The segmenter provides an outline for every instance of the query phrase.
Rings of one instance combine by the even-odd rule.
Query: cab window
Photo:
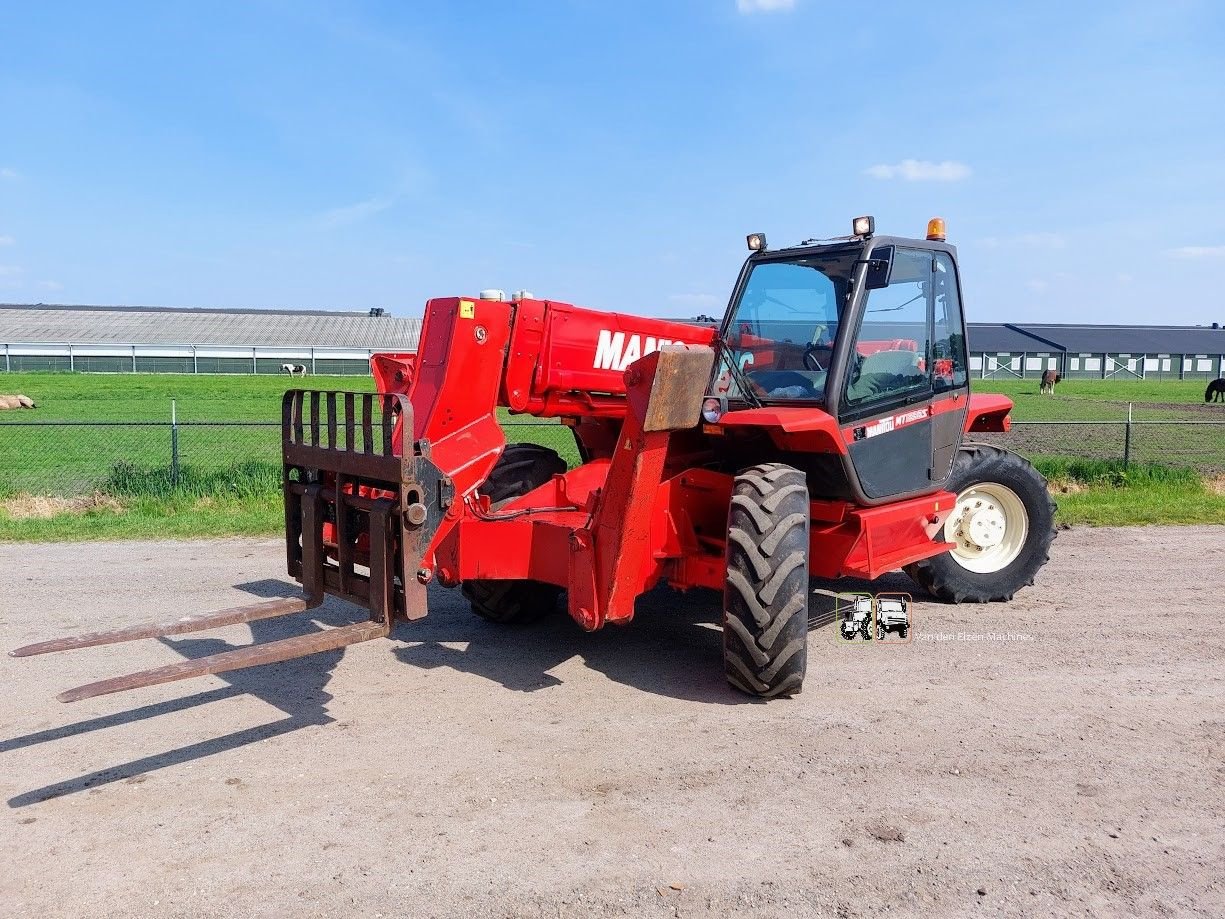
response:
[[[854,412],[875,405],[921,397],[931,391],[929,320],[932,293],[933,261],[931,252],[897,247],[888,287],[867,291],[864,314],[853,344],[844,400],[847,410]]]
[[[947,253],[937,252],[934,256],[934,272],[933,276],[934,304],[932,383],[937,392],[966,386],[968,382],[965,335],[959,298],[956,270],[952,259]]]
[[[726,347],[720,355],[721,364],[734,361],[755,398],[776,401],[823,401],[826,378],[840,316],[858,249],[847,248],[814,255],[756,263],[747,279],[726,330]],[[736,379],[725,365],[718,368],[714,391],[735,398],[743,397]]]

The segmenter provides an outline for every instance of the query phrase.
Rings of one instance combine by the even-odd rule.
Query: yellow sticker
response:
[[[473,319],[475,315],[475,302],[468,300],[460,300],[459,305],[459,317],[465,319]]]

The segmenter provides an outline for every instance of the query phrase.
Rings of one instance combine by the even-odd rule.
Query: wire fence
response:
[[[1117,463],[1124,469],[1139,465],[1154,465],[1188,469],[1207,475],[1225,473],[1225,421],[1151,420],[1117,421],[1064,421],[1014,422],[1008,434],[972,434],[972,439],[997,445],[1033,458],[1102,460]]]
[[[281,432],[279,423],[248,422],[0,422],[0,495],[20,494],[66,496],[100,493],[122,497],[180,494],[243,496],[277,491],[281,476]],[[1125,466],[1151,463],[1213,475],[1225,473],[1225,421],[1185,420],[1067,421],[1015,422],[1009,434],[974,434],[973,440],[994,443],[1033,458],[1105,460]],[[503,426],[509,442],[534,442],[556,450],[571,466],[579,461],[572,430],[561,424],[508,422]]]
[[[237,422],[0,422],[0,495],[21,494],[67,496],[100,493],[121,497],[157,496],[178,493],[200,496],[244,496],[277,491],[282,478],[280,423]],[[572,430],[558,423],[511,423],[504,426],[508,441],[538,443],[556,450],[570,465],[579,462]]]

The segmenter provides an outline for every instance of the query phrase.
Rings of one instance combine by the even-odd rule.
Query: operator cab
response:
[[[946,243],[943,219],[930,221],[926,240],[875,236],[872,217],[855,218],[852,236],[825,241],[808,240],[796,246],[771,252],[762,233],[748,236],[749,252],[721,327],[712,381],[703,416],[712,423],[728,410],[768,407],[814,410],[831,417],[847,443],[846,480],[857,500],[870,502],[934,489],[947,478],[965,419],[968,363],[955,249]],[[887,434],[869,449],[864,440]]]

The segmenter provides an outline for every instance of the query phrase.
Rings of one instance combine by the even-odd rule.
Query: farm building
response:
[[[0,304],[0,370],[68,370],[106,372],[278,373],[283,363],[303,364],[312,373],[367,374],[369,354],[380,351],[415,352],[422,320],[390,316],[379,310],[358,312],[23,305]],[[1201,326],[1157,326],[969,323],[968,336],[972,375],[986,379],[1035,378],[1047,369],[1055,369],[1068,378],[1101,379],[1206,379],[1225,375],[1225,329]]]
[[[313,373],[368,374],[370,354],[380,351],[415,352],[421,319],[393,317],[380,310],[357,312],[22,305],[0,304],[0,369],[110,372],[279,373],[284,363],[300,364]]]
[[[968,332],[971,372],[984,379],[1033,378],[1050,368],[1071,379],[1209,379],[1225,375],[1225,329],[1203,326],[1149,326],[1016,323],[997,324],[969,323]]]

